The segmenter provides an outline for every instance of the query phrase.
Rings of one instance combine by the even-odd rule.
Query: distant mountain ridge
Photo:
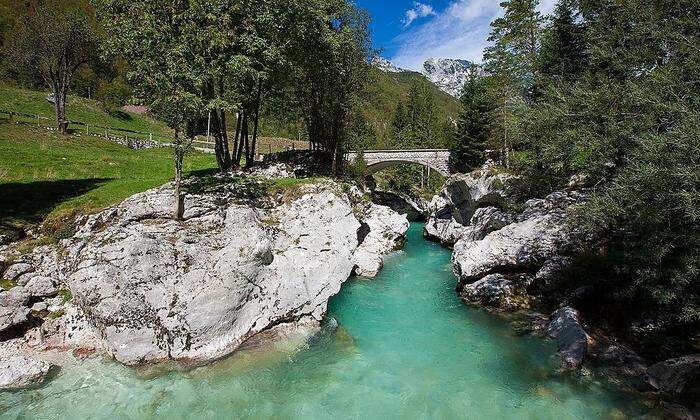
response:
[[[468,79],[469,72],[474,68],[475,64],[467,60],[455,59],[439,59],[431,58],[424,63],[422,73],[432,82],[437,85],[440,89],[453,96],[458,98],[461,94],[464,85]]]
[[[469,72],[477,65],[467,60],[457,59],[431,58],[425,62],[420,73],[444,92],[456,98],[460,97],[463,87],[467,80]],[[384,72],[391,73],[408,72],[411,70],[406,70],[398,67],[390,61],[380,56],[375,56],[371,61],[375,67]]]

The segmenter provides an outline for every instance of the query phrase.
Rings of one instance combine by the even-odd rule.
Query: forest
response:
[[[648,1],[560,0],[551,18],[537,13],[537,0],[512,0],[503,2],[504,14],[492,22],[491,45],[484,53],[483,73],[474,73],[465,87],[455,141],[456,163],[464,171],[483,164],[484,149],[499,149],[501,166],[520,176],[523,197],[541,196],[555,190],[570,187],[587,187],[590,199],[577,210],[570,228],[586,240],[577,251],[579,266],[571,283],[595,285],[600,292],[594,300],[600,317],[653,354],[678,354],[698,348],[697,333],[700,321],[700,61],[700,3],[692,0]]]

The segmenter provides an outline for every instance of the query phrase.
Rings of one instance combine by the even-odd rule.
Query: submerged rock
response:
[[[556,341],[559,355],[561,359],[563,368],[568,369],[575,369],[580,368],[588,351],[588,336],[582,325],[581,318],[579,312],[570,307],[563,307],[553,313],[547,327],[547,335]]]
[[[53,366],[47,362],[41,361],[25,355],[18,355],[5,358],[0,358],[0,389],[5,390],[15,390],[40,386],[45,380],[49,374]]]
[[[697,404],[700,400],[700,354],[694,354],[667,360],[653,365],[649,367],[648,372],[650,378],[650,382],[654,387],[674,400]]]

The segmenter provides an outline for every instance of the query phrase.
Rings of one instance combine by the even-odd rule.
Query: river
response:
[[[265,351],[245,351],[212,365],[191,371],[157,374],[127,368],[113,362],[91,359],[64,371],[42,389],[0,394],[0,418],[105,418],[227,419],[231,418],[322,419],[334,418],[381,419],[403,418],[549,419],[620,418],[641,413],[641,408],[631,399],[586,377],[555,374],[555,350],[552,343],[537,337],[517,335],[506,321],[461,303],[454,290],[456,280],[450,269],[450,251],[422,239],[420,224],[411,225],[405,249],[388,258],[384,269],[375,280],[351,279],[330,303],[329,314],[340,325],[337,329],[329,326],[300,349],[284,341]]]

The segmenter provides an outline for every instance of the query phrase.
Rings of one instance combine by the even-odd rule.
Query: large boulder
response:
[[[510,311],[524,308],[528,306],[528,301],[525,289],[530,280],[528,276],[514,276],[506,277],[500,274],[493,274],[484,277],[476,282],[459,286],[459,296],[467,303],[506,311]]]
[[[427,210],[428,203],[424,200],[420,198],[411,197],[405,194],[399,192],[385,191],[378,189],[374,189],[371,193],[371,198],[374,203],[388,207],[400,214],[405,214],[410,222],[426,220]]]
[[[10,328],[24,323],[27,321],[30,310],[27,306],[30,299],[30,294],[22,287],[15,287],[7,291],[0,292],[0,333]]]
[[[512,200],[512,184],[515,179],[512,175],[495,172],[491,169],[485,168],[467,174],[456,174],[448,178],[437,196],[433,198],[428,208],[434,218],[444,218],[448,214],[458,223],[466,226],[478,208],[491,206],[502,207]]]
[[[483,207],[475,210],[469,222],[466,226],[459,223],[453,218],[445,219],[433,218],[429,219],[424,228],[424,236],[429,239],[441,242],[443,245],[452,246],[460,240],[471,241],[477,241],[483,239],[487,234],[500,229],[513,222],[513,218],[510,214],[495,207]]]
[[[328,299],[338,292],[357,264],[359,237],[362,226],[370,226],[362,246],[367,254],[386,252],[396,246],[397,238],[407,222],[387,208],[372,208],[367,212],[357,211],[346,194],[334,182],[304,186],[285,204],[266,209],[256,207],[230,195],[235,186],[222,185],[214,191],[187,194],[184,221],[175,221],[170,218],[173,191],[169,185],[133,196],[119,205],[84,220],[73,238],[62,241],[59,281],[69,286],[76,306],[85,317],[80,335],[70,337],[59,324],[54,329],[52,345],[82,347],[80,340],[100,340],[86,347],[102,348],[117,360],[127,365],[172,360],[196,364],[206,362],[227,355],[253,336],[281,324],[298,325],[320,322],[326,312]]]
[[[455,244],[452,260],[455,273],[462,281],[471,282],[492,273],[501,272],[537,272],[547,260],[556,256],[566,247],[570,245],[571,237],[565,226],[565,218],[568,207],[580,201],[582,196],[576,193],[553,193],[544,200],[529,200],[525,206],[525,211],[516,218],[516,222],[489,234],[482,240],[474,241],[470,238],[462,238]]]
[[[17,356],[4,357],[0,358],[0,390],[15,390],[40,386],[43,383],[53,367],[51,364],[25,355],[15,355]]]
[[[563,369],[575,369],[580,368],[588,351],[588,335],[582,325],[581,317],[578,311],[570,307],[562,307],[552,314],[547,327],[547,335],[556,341],[559,354]]]
[[[475,220],[497,219],[496,214],[479,214],[482,208],[491,208],[490,212],[497,211],[506,214],[500,210],[513,201],[512,186],[516,178],[508,174],[496,172],[491,168],[486,167],[468,174],[456,174],[447,179],[444,186],[428,205],[429,217],[424,230],[424,234],[428,239],[435,240],[449,246],[453,245],[464,235],[478,238],[487,226],[483,225],[470,229],[463,229],[475,225]]]
[[[358,234],[359,245],[354,254],[355,268],[355,275],[371,278],[375,277],[383,265],[383,255],[398,249],[402,246],[409,223],[406,215],[399,214],[387,207],[378,205],[369,205],[362,217],[363,221]]]
[[[2,277],[8,280],[15,280],[22,275],[29,272],[33,271],[34,269],[32,265],[25,262],[18,262],[8,267],[4,273]]]
[[[700,354],[693,354],[671,359],[652,365],[648,370],[650,382],[654,387],[674,400],[696,404],[700,405],[700,367]]]

